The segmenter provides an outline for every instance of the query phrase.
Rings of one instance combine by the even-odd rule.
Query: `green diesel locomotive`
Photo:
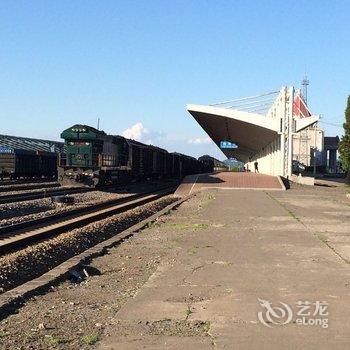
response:
[[[74,125],[61,133],[61,138],[65,140],[64,151],[60,156],[59,165],[59,180],[65,184],[83,184],[94,187],[101,185],[124,183],[144,179],[168,177],[179,178],[189,174],[201,173],[202,169],[202,163],[195,158],[178,153],[170,153],[161,148],[146,144],[117,135],[107,135],[105,132],[86,125]]]

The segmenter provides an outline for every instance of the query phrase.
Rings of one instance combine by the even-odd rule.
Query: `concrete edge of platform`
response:
[[[315,184],[315,179],[314,177],[306,176],[302,176],[300,175],[298,176],[294,174],[292,174],[292,176],[290,178],[291,181],[298,184],[310,186],[314,186]]]
[[[282,188],[278,188],[274,187],[275,188],[265,187],[258,188],[256,187],[222,187],[208,186],[203,188],[202,188],[198,191],[200,191],[208,189],[228,190],[234,190],[232,191],[243,190],[252,190],[257,191],[255,190],[272,191],[281,191],[285,190]]]
[[[160,211],[154,214],[129,228],[102,242],[71,258],[38,277],[19,286],[7,291],[0,295],[0,320],[6,317],[11,309],[20,307],[31,297],[42,292],[48,291],[51,287],[68,278],[69,270],[77,268],[81,264],[87,263],[91,260],[99,256],[106,250],[115,246],[125,239],[135,234],[141,230],[161,216],[165,214],[170,210],[173,210],[184,202],[195,196],[195,192],[194,194],[183,197],[167,206]]]
[[[286,190],[286,187],[280,175],[278,175],[277,178],[282,188],[282,190]]]

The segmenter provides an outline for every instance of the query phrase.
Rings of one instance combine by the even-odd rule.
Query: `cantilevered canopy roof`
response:
[[[273,118],[250,112],[211,106],[201,105],[195,105],[189,104],[187,107],[188,112],[192,115],[209,136],[216,144],[220,148],[220,141],[229,141],[234,143],[239,147],[235,149],[221,149],[227,158],[233,157],[244,162],[248,162],[249,158],[273,141],[277,137],[280,127],[279,122],[279,118]]]

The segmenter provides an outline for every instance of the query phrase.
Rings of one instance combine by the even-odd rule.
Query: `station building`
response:
[[[308,167],[315,165],[319,167],[324,164],[324,130],[316,125],[304,129],[303,131],[293,134],[293,159],[299,162]]]
[[[258,162],[260,172],[269,175],[278,175],[288,178],[292,175],[293,147],[295,136],[302,131],[319,122],[319,116],[311,113],[304,102],[300,92],[293,87],[283,87],[278,91],[269,92],[260,95],[227,101],[209,105],[199,105],[191,104],[187,105],[187,109],[207,134],[222,151],[227,158],[234,158],[243,162],[250,171],[254,171],[254,162]],[[223,148],[219,146],[227,142],[235,145],[231,148]]]
[[[327,168],[328,172],[332,173],[336,173],[339,171],[337,161],[338,153],[338,149],[340,140],[338,136],[334,136],[336,137],[325,137],[324,140],[324,149],[322,155],[322,164]]]

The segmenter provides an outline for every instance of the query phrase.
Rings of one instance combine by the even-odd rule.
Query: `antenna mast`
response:
[[[307,93],[309,82],[309,81],[306,74],[305,74],[303,79],[302,82],[302,95],[306,105],[307,105]]]

